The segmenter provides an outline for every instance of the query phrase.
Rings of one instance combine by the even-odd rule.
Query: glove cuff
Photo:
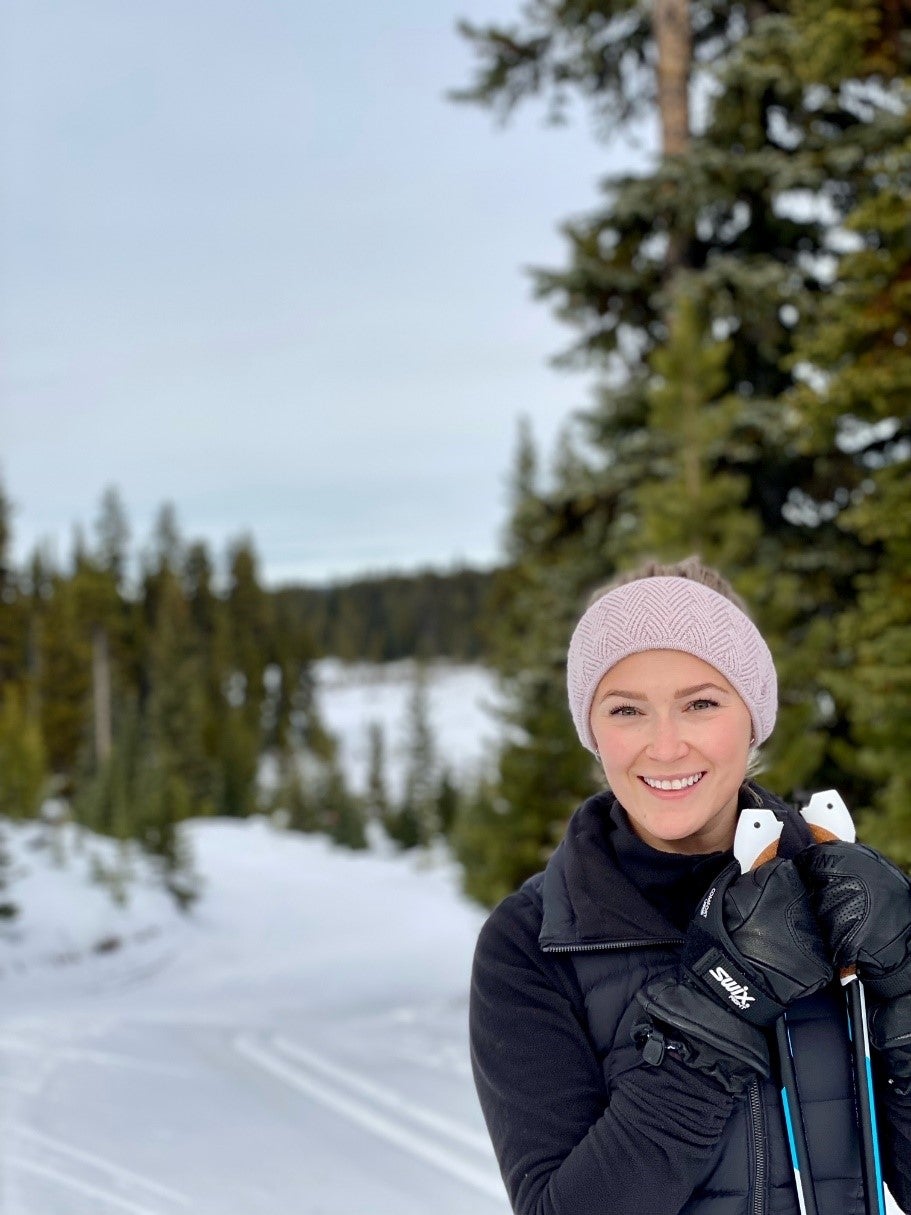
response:
[[[761,1029],[728,1012],[713,999],[689,983],[665,977],[652,982],[635,996],[646,1016],[633,1027],[632,1035],[646,1062],[660,1066],[666,1049],[670,1049],[688,1066],[712,1078],[730,1093],[739,1095],[756,1076],[770,1077],[769,1046]]]
[[[705,993],[736,1017],[757,1026],[770,1025],[783,1014],[786,1006],[774,1000],[761,990],[752,976],[746,975],[730,952],[720,948],[717,939],[704,931],[694,921],[688,931],[683,960],[684,967],[705,987]]]

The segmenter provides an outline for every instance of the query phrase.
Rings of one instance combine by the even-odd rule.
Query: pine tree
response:
[[[382,822],[388,813],[389,805],[386,772],[385,737],[382,725],[374,721],[369,724],[369,749],[367,787],[365,800],[367,811],[370,817]]]
[[[12,536],[11,521],[12,509],[0,481],[0,681],[20,680],[22,676],[27,644],[28,627],[23,599],[15,572],[12,568],[9,550]]]
[[[37,698],[40,706],[40,724],[51,770],[60,777],[63,790],[68,791],[79,760],[91,751],[92,722],[91,711],[91,659],[90,636],[79,614],[78,594],[71,580],[57,575],[41,621]]]
[[[353,850],[361,850],[367,848],[366,820],[363,808],[358,799],[352,795],[348,788],[341,767],[334,756],[324,767],[318,795],[328,835],[335,843]]]
[[[408,709],[408,725],[405,787],[400,816],[407,828],[406,834],[411,834],[413,822],[418,844],[427,845],[440,833],[436,791],[437,773],[437,761],[433,736],[429,718],[429,697],[428,672],[423,663],[417,663]]]
[[[559,719],[566,642],[585,587],[604,582],[618,563],[629,564],[648,546],[673,557],[696,536],[705,557],[719,562],[755,607],[781,664],[782,720],[770,750],[771,782],[786,792],[801,783],[852,785],[841,746],[846,731],[822,674],[836,635],[835,604],[848,603],[868,559],[856,537],[802,506],[807,499],[828,500],[845,485],[845,453],[829,442],[811,452],[798,439],[784,398],[796,381],[796,337],[815,317],[830,283],[838,227],[862,193],[871,158],[904,143],[907,102],[893,86],[906,50],[886,5],[823,4],[808,0],[782,11],[772,5],[724,6],[692,0],[689,34],[706,101],[704,119],[688,131],[682,102],[676,115],[663,114],[664,147],[644,174],[605,180],[601,205],[564,227],[570,250],[565,268],[535,273],[536,289],[575,330],[576,340],[562,361],[600,369],[601,381],[594,405],[581,416],[582,443],[564,448],[553,483],[522,503],[521,551],[495,605],[499,626],[498,664],[514,680],[509,719],[527,741],[508,744],[492,794],[478,803],[492,829],[539,842],[522,863],[538,865],[552,827],[545,804],[533,830],[517,808],[547,783],[523,778],[526,769],[546,775],[548,751],[568,761],[571,736]],[[465,28],[481,62],[474,86],[460,96],[507,113],[527,98],[544,95],[562,115],[572,94],[585,96],[612,133],[643,116],[665,89],[660,23],[666,6],[631,2],[527,6],[519,28]],[[549,814],[559,821],[571,793],[590,782],[581,768],[565,772]],[[688,50],[679,46],[674,73],[680,94]],[[686,330],[695,340],[695,367],[687,365]]]
[[[218,746],[215,809],[218,814],[235,817],[245,817],[255,811],[256,781],[259,755],[256,736],[250,728],[248,717],[242,706],[234,705],[227,708],[220,719]]]
[[[125,507],[118,489],[112,485],[103,492],[96,524],[96,553],[99,567],[112,577],[115,587],[120,591],[124,591],[127,572],[130,529]]]
[[[188,908],[199,895],[199,879],[194,870],[192,855],[181,825],[194,811],[187,783],[168,761],[168,757],[159,750],[148,748],[143,754],[136,785],[136,797],[139,813],[137,836],[144,849],[158,862],[163,883],[182,909]]]
[[[205,542],[197,541],[188,546],[183,561],[181,583],[186,601],[201,691],[200,699],[202,743],[206,756],[217,768],[223,749],[223,736],[230,709],[226,695],[229,677],[227,626],[223,609],[214,587],[214,566]]]
[[[861,826],[866,837],[911,868],[911,786],[905,760],[911,740],[911,418],[911,242],[908,219],[911,202],[911,135],[903,143],[873,159],[866,191],[846,224],[856,246],[842,256],[837,281],[821,305],[816,323],[800,343],[803,377],[791,400],[796,411],[795,424],[805,436],[818,436],[839,453],[840,485],[830,497],[813,500],[812,508],[862,544],[870,559],[855,575],[856,597],[838,619],[835,641],[823,666],[825,684],[850,725],[850,737],[841,744],[842,763],[858,779],[858,807],[868,810]]]
[[[176,575],[160,570],[157,588],[158,599],[155,626],[150,638],[146,673],[148,692],[144,707],[144,721],[155,772],[162,771],[160,789],[156,794],[167,801],[169,808],[186,802],[190,814],[209,814],[214,807],[215,774],[205,746],[205,690],[201,676],[199,656],[189,624],[189,610]]]
[[[460,790],[449,767],[444,765],[440,773],[437,785],[436,796],[436,815],[441,835],[447,839],[451,836],[458,812],[460,803]]]
[[[135,699],[121,704],[112,750],[109,757],[86,779],[77,786],[74,802],[75,819],[96,833],[125,841],[135,836],[143,813],[140,804],[141,790],[139,786],[140,770],[145,761],[143,732],[137,704]]]
[[[491,604],[493,655],[500,676],[507,740],[499,755],[496,773],[459,804],[451,835],[453,849],[464,869],[466,891],[490,906],[540,868],[558,841],[576,804],[597,789],[597,768],[578,742],[566,704],[565,655],[572,624],[584,605],[586,589],[605,579],[599,516],[591,504],[599,499],[585,469],[565,456],[569,435],[564,440],[563,466],[574,463],[581,481],[551,491],[540,487],[530,444],[520,437],[512,483],[512,508],[505,544],[512,563],[497,581]]]
[[[268,598],[259,583],[256,556],[251,539],[245,538],[234,543],[229,550],[229,584],[225,604],[230,662],[242,688],[241,701],[251,729],[260,732],[262,725],[261,715],[265,691],[262,675],[271,657],[271,616]]]
[[[22,693],[15,686],[7,686],[3,690],[0,706],[0,818],[19,819],[34,817],[38,812],[47,788],[45,748],[38,723],[28,712]]]
[[[302,771],[300,762],[297,756],[292,754],[288,759],[284,769],[282,782],[276,794],[274,808],[286,816],[288,827],[292,830],[308,833],[316,833],[324,830],[326,825],[319,799]]]

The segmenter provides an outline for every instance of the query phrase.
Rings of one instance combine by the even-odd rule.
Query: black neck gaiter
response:
[[[732,860],[732,851],[693,855],[660,851],[641,840],[632,830],[626,812],[615,798],[609,815],[615,827],[608,836],[617,864],[648,901],[678,930],[685,931],[696,908],[716,877]]]

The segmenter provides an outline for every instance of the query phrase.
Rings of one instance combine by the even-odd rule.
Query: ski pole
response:
[[[873,1086],[866,1004],[864,989],[854,967],[841,970],[840,979],[847,1001],[849,1031],[851,1042],[866,1211],[868,1215],[885,1215],[886,1211]],[[837,791],[827,790],[813,795],[801,814],[811,829],[817,843],[836,841],[855,842],[856,834],[851,814]]]
[[[789,1033],[784,1014],[775,1023],[776,1043],[782,1083],[780,1092],[790,1154],[801,1215],[819,1215],[810,1165],[807,1137],[802,1115]],[[783,824],[771,810],[763,808],[756,810],[743,810],[739,817],[733,846],[734,856],[744,873],[756,868],[775,857]]]

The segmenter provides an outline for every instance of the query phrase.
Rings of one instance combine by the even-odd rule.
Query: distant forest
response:
[[[72,554],[63,565],[41,546],[18,569],[11,559],[11,505],[0,487],[0,823],[4,818],[67,817],[124,845],[115,869],[97,875],[120,898],[129,883],[133,845],[158,858],[163,882],[183,906],[197,898],[199,884],[179,824],[189,816],[270,813],[293,829],[324,833],[345,847],[365,848],[371,818],[403,848],[428,843],[453,824],[458,796],[454,773],[434,760],[422,663],[418,664],[409,715],[409,756],[404,795],[393,801],[386,792],[385,742],[378,727],[371,736],[369,791],[364,797],[348,789],[335,740],[319,719],[314,661],[327,655],[352,660],[426,659],[483,660],[486,652],[484,617],[499,576],[470,570],[365,578],[345,586],[272,590],[263,585],[253,540],[240,536],[217,556],[204,541],[183,539],[172,506],[163,505],[148,543],[136,550],[123,503],[114,487],[105,491],[91,533],[76,532]],[[16,911],[5,894],[11,875],[0,825],[0,919]]]
[[[446,572],[420,571],[410,575],[381,575],[326,587],[292,586],[271,592],[276,614],[287,633],[301,630],[309,637],[315,657],[336,656],[346,660],[391,661],[407,657],[429,658],[443,657],[461,661],[484,661],[490,650],[488,617],[497,581],[497,572],[461,568]]]

